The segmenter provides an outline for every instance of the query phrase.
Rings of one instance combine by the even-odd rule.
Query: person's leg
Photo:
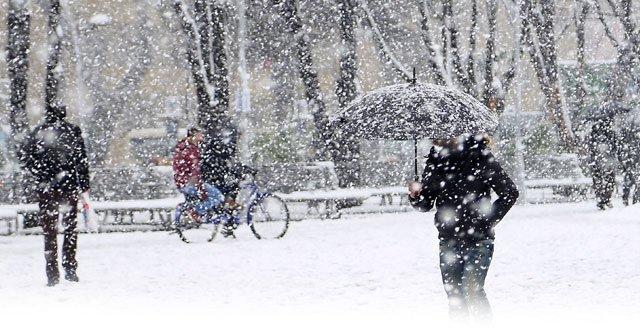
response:
[[[463,265],[464,265],[460,249],[461,247],[459,241],[453,240],[440,240],[440,267],[443,285],[449,301],[449,314],[451,318],[458,319],[466,319],[469,314],[467,305],[463,293],[462,285]]]
[[[57,257],[57,228],[58,216],[59,194],[49,191],[41,191],[39,194],[39,211],[40,223],[43,229],[44,243],[44,253],[46,265],[46,273],[48,281],[48,285],[52,286],[58,283],[59,279],[59,273]]]
[[[633,180],[632,173],[627,169],[625,169],[623,173],[622,194],[623,205],[627,206],[629,205],[629,202],[630,192],[633,185]]]
[[[593,188],[595,194],[598,207],[601,208],[602,201],[602,182],[601,184],[602,179],[600,171],[595,165],[592,170],[592,174]]]
[[[224,197],[219,189],[212,185],[207,183],[203,185],[207,193],[207,199],[203,200],[196,205],[195,209],[198,214],[202,216],[207,214],[210,210],[215,208],[220,205],[224,201]]]
[[[183,211],[196,204],[200,201],[197,187],[194,185],[189,185],[185,187],[178,190],[185,197],[185,201],[182,205],[178,207],[175,216],[176,223],[181,216]]]
[[[612,207],[611,200],[616,185],[615,178],[615,171],[610,170],[606,172],[605,177],[604,176],[605,180],[604,182],[605,184],[604,201],[607,207]]]
[[[635,166],[631,169],[629,169],[630,187],[630,192],[631,204],[635,204],[640,202],[640,195],[638,183],[637,179],[639,168],[638,170]]]
[[[462,288],[470,311],[473,316],[486,321],[491,319],[492,312],[488,298],[484,289],[485,280],[490,266],[494,249],[494,245],[493,240],[484,240],[474,244],[467,249],[464,258],[464,270],[462,284]]]
[[[64,195],[63,194],[62,204],[64,207],[64,215],[63,219],[64,235],[62,262],[62,265],[65,271],[65,279],[72,281],[77,282],[78,278],[76,273],[78,264],[76,258],[78,233],[77,231],[78,195],[75,193],[69,193]]]

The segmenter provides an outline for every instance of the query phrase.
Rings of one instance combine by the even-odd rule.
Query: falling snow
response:
[[[199,333],[211,326],[191,317],[219,318],[243,328],[248,315],[274,329],[271,317],[291,333],[306,334],[319,325],[318,333],[344,334],[330,327],[335,320],[351,328],[357,322],[390,335],[449,328],[437,257],[437,229],[471,237],[489,233],[500,206],[516,200],[496,198],[508,188],[519,200],[496,229],[496,247],[487,282],[497,327],[554,321],[566,327],[582,312],[587,327],[601,314],[621,328],[637,317],[637,265],[640,188],[640,2],[621,0],[452,1],[448,0],[237,0],[12,0],[0,2],[0,186],[0,315],[25,324],[34,316],[66,321],[69,316],[44,314],[47,309],[81,315],[86,331],[96,330],[99,318],[126,320],[137,327],[143,319],[173,328],[173,317],[185,318]],[[172,219],[148,215],[170,213],[183,198],[174,182],[173,149],[193,126],[202,130],[205,139],[196,152],[202,157],[203,181],[220,169],[227,185],[239,166],[257,172],[254,182],[287,200],[295,218],[282,241],[255,241],[240,233],[237,240],[218,239],[207,246],[187,246],[168,233]],[[26,150],[34,130],[58,107],[65,106],[68,121],[81,127],[90,174],[91,191],[83,194],[86,218],[93,218],[91,227],[82,224],[80,239],[80,283],[44,289],[42,245],[37,213],[38,193],[47,185],[32,176],[53,167],[28,168]],[[409,182],[413,192],[481,185],[481,189],[434,197],[437,215],[415,212],[407,198]],[[446,162],[447,157],[468,148],[442,145],[455,139],[475,140],[479,160],[466,170]],[[49,131],[39,135],[38,156],[65,143],[59,132]],[[54,181],[69,181],[79,174],[51,171]],[[420,185],[439,170],[443,177],[433,185]],[[479,163],[504,168],[504,173],[486,172]],[[118,310],[140,312],[140,317],[123,316]],[[35,326],[11,324],[19,332]],[[438,160],[438,167],[425,166],[429,159]],[[306,323],[288,324],[292,315]]]

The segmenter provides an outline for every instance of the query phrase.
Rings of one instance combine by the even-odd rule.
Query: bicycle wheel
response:
[[[256,200],[249,206],[247,222],[256,239],[277,239],[282,237],[286,234],[289,224],[290,217],[286,203],[278,196],[270,194],[262,198]]]
[[[201,217],[195,214],[193,211],[187,210],[182,213],[176,225],[176,231],[181,239],[186,243],[198,243],[211,242],[216,236],[218,229],[218,225],[210,222],[202,222]]]

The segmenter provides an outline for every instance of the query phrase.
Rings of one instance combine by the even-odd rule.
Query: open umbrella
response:
[[[601,121],[615,118],[617,115],[629,113],[631,111],[631,107],[627,104],[623,102],[619,101],[611,101],[591,109],[586,115],[585,120],[588,121]]]
[[[331,123],[342,138],[361,139],[371,139],[414,140],[415,163],[414,168],[417,177],[417,139],[433,139],[455,137],[465,134],[473,134],[485,132],[491,133],[498,126],[498,116],[477,100],[471,96],[453,88],[430,84],[416,83],[407,83],[388,86],[377,89],[361,96],[339,111],[332,117]]]

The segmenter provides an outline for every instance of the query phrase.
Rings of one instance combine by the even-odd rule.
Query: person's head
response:
[[[434,139],[432,140],[432,144],[441,148],[449,150],[462,150],[463,148],[467,148],[471,149],[476,148],[486,148],[490,144],[491,140],[488,134],[484,133],[479,133],[472,135],[462,135],[458,137],[454,137]]]
[[[204,140],[204,136],[200,129],[196,127],[191,127],[187,132],[187,139],[190,143],[198,145]]]
[[[620,101],[624,99],[625,94],[625,90],[622,84],[621,84],[617,82],[611,82],[613,83],[608,83],[607,88],[606,96],[608,101]]]
[[[491,138],[489,134],[485,133],[477,133],[477,134],[469,136],[467,140],[468,147],[472,148],[476,148],[476,147],[481,149],[485,148],[491,144]]]
[[[459,137],[450,137],[446,138],[442,138],[434,139],[432,140],[432,144],[436,146],[451,149],[456,148],[460,143],[460,139],[457,138]]]
[[[66,118],[66,107],[63,105],[49,105],[46,109],[45,118],[46,122],[50,123],[54,123],[60,120],[62,120]]]

